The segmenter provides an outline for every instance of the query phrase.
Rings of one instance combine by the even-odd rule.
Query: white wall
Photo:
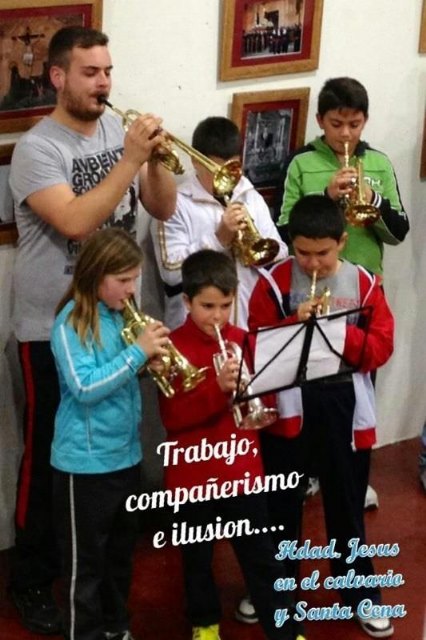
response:
[[[418,179],[425,100],[426,58],[417,52],[422,0],[356,0],[324,0],[319,69],[313,72],[228,82],[218,82],[218,71],[221,1],[217,0],[158,0],[149,4],[140,0],[104,0],[103,29],[110,35],[110,48],[114,61],[112,101],[116,106],[154,112],[164,118],[165,127],[188,142],[196,122],[209,115],[229,115],[233,92],[310,87],[311,92],[306,139],[316,136],[315,108],[318,91],[326,79],[340,75],[354,76],[364,83],[370,94],[371,113],[364,139],[390,155],[397,173],[403,201],[410,217],[412,229],[402,246],[388,248],[385,261],[386,290],[397,321],[396,344],[394,357],[379,374],[378,389],[380,445],[417,435],[426,414],[425,371],[426,349],[422,312],[425,307],[426,252],[423,239],[426,235],[426,221],[423,217],[423,200],[426,194],[426,185]],[[11,332],[8,321],[10,277],[13,248],[0,250],[0,332],[2,347]],[[15,411],[8,398],[1,414],[0,451],[4,452],[6,433],[8,442],[17,443]],[[0,352],[1,389],[8,392],[11,383],[2,380],[11,374],[8,362]],[[5,513],[5,524],[0,520],[0,532],[9,526],[10,511],[2,509],[2,496],[9,490],[10,484],[5,488],[2,479],[0,489],[0,513]],[[0,142],[10,141],[14,136],[2,135]]]

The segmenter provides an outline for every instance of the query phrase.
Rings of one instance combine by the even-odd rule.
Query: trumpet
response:
[[[361,158],[356,158],[356,165],[357,177],[352,179],[353,190],[352,193],[345,197],[345,217],[347,222],[351,225],[357,227],[363,227],[368,226],[376,222],[380,217],[380,210],[376,207],[366,202],[363,166]],[[344,167],[347,168],[350,166],[349,161],[349,144],[346,140],[344,143]]]
[[[148,363],[147,368],[156,383],[166,397],[170,398],[174,396],[175,390],[172,383],[179,377],[183,391],[188,391],[196,387],[201,381],[205,379],[207,368],[198,368],[191,364],[177,349],[170,340],[166,347],[169,354],[160,356],[163,366],[162,372],[160,373],[151,368]],[[155,321],[152,317],[138,310],[134,301],[127,298],[124,302],[125,306],[123,312],[123,316],[125,324],[121,334],[126,344],[134,344],[139,334],[145,329],[147,325]]]
[[[266,408],[259,398],[254,398],[246,402],[238,403],[233,402],[232,409],[235,424],[238,429],[249,430],[256,430],[268,426],[277,420],[278,416],[278,411],[273,408]],[[247,367],[242,357],[242,349],[234,342],[224,341],[220,331],[219,325],[214,324],[215,330],[220,349],[220,352],[213,355],[213,360],[216,373],[218,374],[228,358],[235,356],[240,360],[242,369],[242,378],[239,383],[243,386],[243,390],[251,394],[250,383],[250,375]]]
[[[215,162],[183,141],[167,131],[163,131],[168,142],[175,145],[206,168],[209,172],[213,174],[213,185],[214,195],[221,197],[231,194],[242,176],[242,172],[241,163],[237,160],[229,160],[222,165]],[[159,145],[157,150],[153,152],[153,156],[168,170],[177,175],[184,174],[184,168],[179,159],[177,152],[168,145]],[[101,95],[98,98],[98,102],[107,106],[122,118],[123,129],[127,130],[134,120],[138,118],[141,114],[137,110],[131,109],[123,111],[112,105],[105,96]]]
[[[312,275],[311,287],[310,288],[309,301],[316,304],[315,309],[315,316],[324,316],[329,315],[331,306],[330,304],[331,292],[329,287],[325,287],[320,295],[318,295],[316,290],[317,286],[317,271],[315,270]]]
[[[246,212],[245,219],[245,228],[237,231],[236,235],[231,245],[234,254],[245,267],[260,267],[273,263],[280,250],[279,242],[272,238],[263,238],[257,228],[253,219],[245,207]],[[224,197],[224,204],[228,205],[230,201],[229,197]]]

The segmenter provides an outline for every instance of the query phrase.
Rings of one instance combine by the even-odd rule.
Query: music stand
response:
[[[242,356],[252,369],[253,373],[249,386],[242,377],[242,365],[240,369],[234,403],[240,403],[259,396],[329,379],[346,376],[359,370],[364,356],[367,334],[372,312],[372,306],[364,306],[319,317],[313,316],[306,321],[251,330],[246,334],[242,348]],[[364,340],[356,363],[349,363],[343,355],[348,319],[352,320],[351,324],[355,324],[361,316],[363,320]]]

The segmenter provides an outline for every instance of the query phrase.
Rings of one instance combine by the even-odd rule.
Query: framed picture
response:
[[[264,197],[270,207],[274,206],[277,196],[277,189],[281,187],[284,166],[289,153],[304,144],[310,89],[306,88],[238,93],[233,95],[231,119],[239,126],[243,139],[242,165],[244,173],[257,189]]]
[[[254,0],[223,0],[222,30],[222,43],[220,67],[220,80],[229,80],[310,71],[318,67],[323,0],[272,0],[261,2]]]
[[[0,244],[10,244],[16,242],[17,238],[17,232],[14,220],[13,203],[11,191],[8,182],[10,167],[10,163],[13,150],[14,144],[0,145]]]
[[[1,2],[0,9],[0,133],[23,131],[31,127],[38,119],[52,110],[56,100],[55,93],[50,83],[47,67],[47,53],[50,40],[55,32],[65,26],[79,25],[100,28],[102,15],[102,0],[7,0]]]
[[[421,19],[420,33],[419,42],[419,52],[422,53],[426,53],[426,0],[423,0]]]

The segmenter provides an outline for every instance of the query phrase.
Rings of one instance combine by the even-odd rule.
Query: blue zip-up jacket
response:
[[[127,468],[137,464],[142,457],[139,429],[141,418],[142,405],[137,372],[147,360],[146,353],[137,345],[126,346],[121,336],[123,325],[122,313],[107,308],[102,302],[98,303],[101,344],[89,339],[86,345],[82,344],[76,332],[68,321],[68,316],[75,302],[70,301],[57,316],[52,329],[51,344],[59,377],[61,399],[55,422],[55,431],[52,445],[51,463],[54,468],[70,473],[104,473]]]

